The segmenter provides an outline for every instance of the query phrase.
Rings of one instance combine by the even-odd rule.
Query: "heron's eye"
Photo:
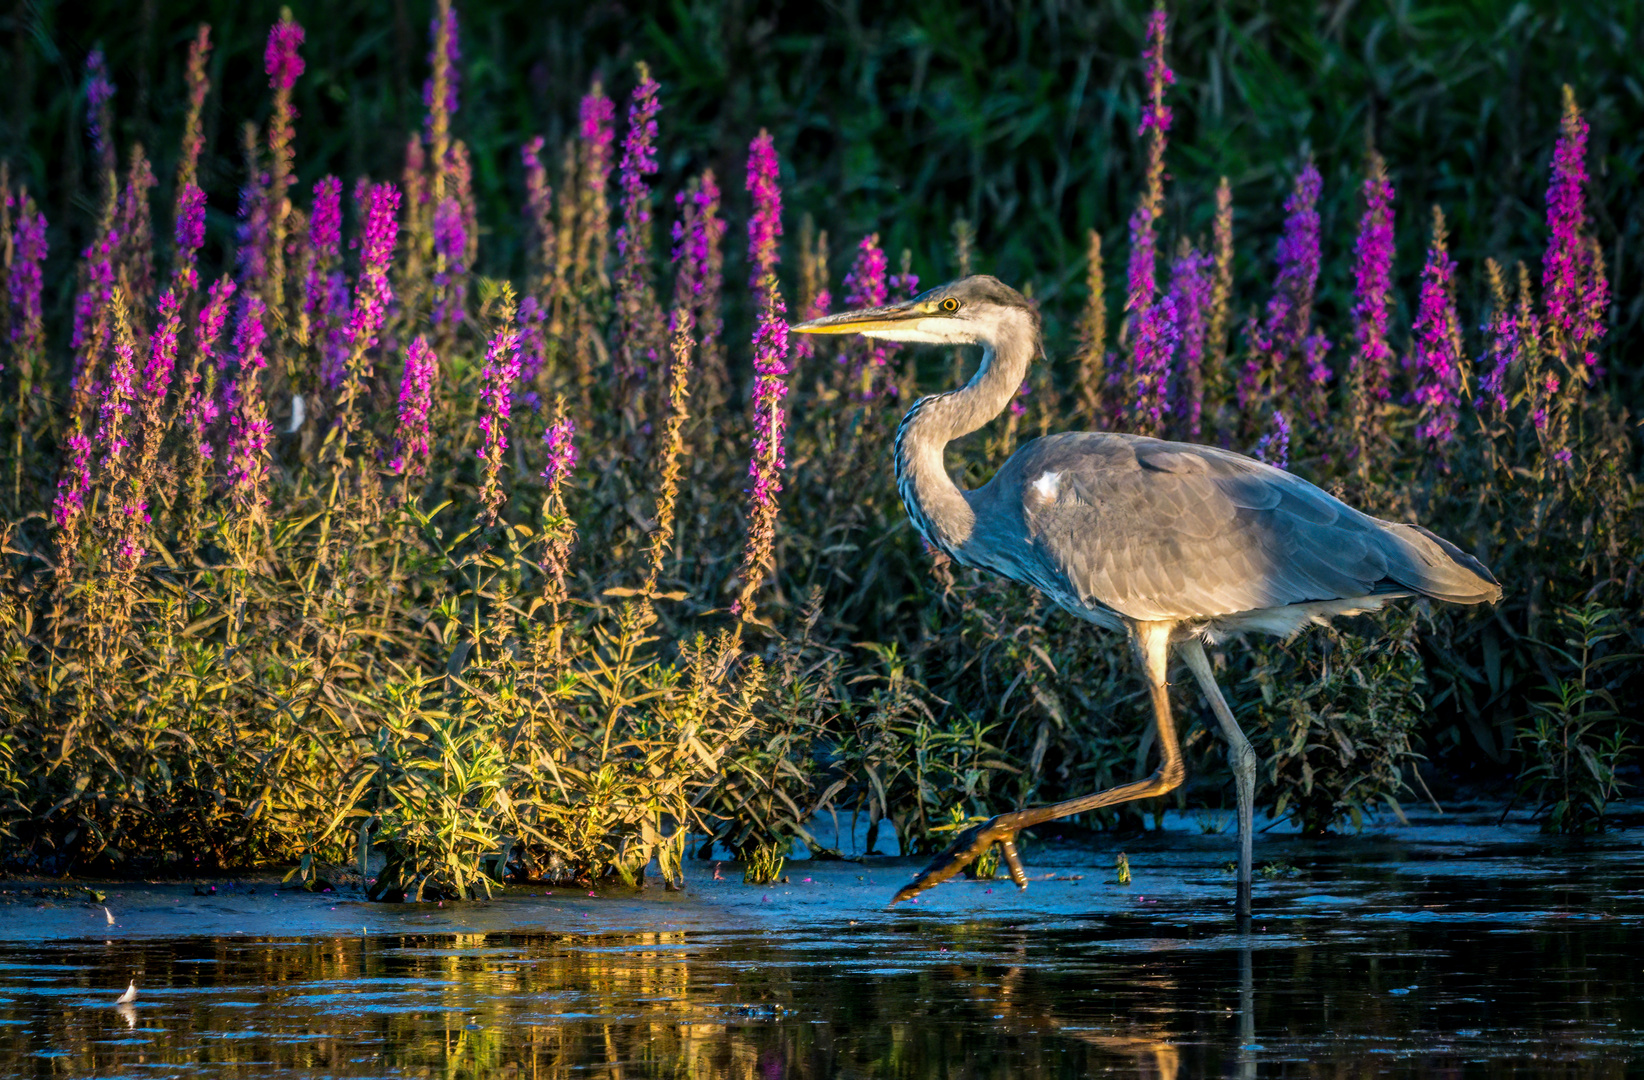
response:
[[[960,303],[956,298],[948,297],[941,302],[941,308],[944,312],[951,313],[955,312],[961,307]]]

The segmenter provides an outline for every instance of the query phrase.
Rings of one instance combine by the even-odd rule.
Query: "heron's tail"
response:
[[[1388,551],[1388,577],[1395,583],[1432,598],[1456,604],[1473,604],[1498,601],[1504,593],[1500,583],[1478,559],[1420,525],[1382,522],[1385,533],[1391,542]]]

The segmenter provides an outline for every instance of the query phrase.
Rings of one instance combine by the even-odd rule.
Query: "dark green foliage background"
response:
[[[833,229],[836,273],[859,235],[878,229],[891,252],[907,247],[926,282],[951,276],[949,225],[962,215],[978,225],[978,266],[1035,289],[1050,315],[1053,343],[1081,299],[1083,229],[1105,232],[1112,284],[1136,187],[1141,3],[678,3],[469,3],[460,6],[465,47],[458,133],[474,149],[489,272],[521,266],[517,217],[524,186],[516,149],[534,133],[554,144],[574,131],[576,101],[595,77],[625,95],[635,60],[649,61],[664,88],[662,192],[706,164],[718,168],[737,208],[743,148],[761,126],[771,129],[783,158],[790,235],[803,211]],[[1325,176],[1321,315],[1327,324],[1348,305],[1360,159],[1370,129],[1399,189],[1399,280],[1412,295],[1431,202],[1443,204],[1461,267],[1464,320],[1477,323],[1484,255],[1528,260],[1537,277],[1545,233],[1542,201],[1563,83],[1571,83],[1592,126],[1590,204],[1616,296],[1604,355],[1627,403],[1644,394],[1644,350],[1635,331],[1644,315],[1644,203],[1637,199],[1644,131],[1644,5],[1629,3],[1258,3],[1173,3],[1170,60],[1178,75],[1166,235],[1207,229],[1216,177],[1231,177],[1239,216],[1241,302],[1257,304],[1295,161],[1311,151]],[[278,3],[17,0],[4,21],[8,92],[0,150],[44,196],[59,269],[81,245],[90,219],[78,90],[85,52],[100,42],[111,57],[122,139],[138,138],[154,153],[165,199],[183,103],[182,62],[196,23],[210,21],[216,42],[204,181],[213,198],[215,244],[224,255],[241,174],[235,125],[267,111],[260,53]],[[411,0],[388,3],[293,3],[308,34],[296,160],[301,176],[398,176],[402,134],[419,126],[429,5]],[[71,277],[57,272],[53,300],[66,304]]]

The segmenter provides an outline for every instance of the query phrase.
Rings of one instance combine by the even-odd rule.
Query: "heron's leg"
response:
[[[1235,720],[1216,682],[1209,660],[1199,640],[1194,638],[1181,645],[1181,653],[1197,680],[1219,722],[1230,749],[1230,762],[1235,779],[1238,814],[1239,849],[1238,862],[1237,911],[1241,923],[1248,923],[1251,916],[1253,825],[1253,802],[1257,760],[1255,752]]]
[[[1169,705],[1167,673],[1172,622],[1139,622],[1131,624],[1131,642],[1146,675],[1155,717],[1162,762],[1150,777],[1071,800],[999,815],[959,833],[953,844],[897,893],[892,904],[911,897],[951,877],[988,850],[993,843],[1001,843],[1017,886],[1025,888],[1027,883],[1016,857],[1014,839],[1018,832],[1038,824],[1129,801],[1161,795],[1178,787],[1185,779],[1185,769]]]

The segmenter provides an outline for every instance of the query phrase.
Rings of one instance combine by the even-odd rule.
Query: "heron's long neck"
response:
[[[944,466],[944,448],[949,441],[977,430],[1002,413],[1022,384],[1037,345],[1037,327],[1025,311],[1001,319],[984,345],[984,352],[976,374],[963,389],[920,399],[904,418],[897,433],[895,459],[898,487],[909,514],[919,531],[934,545],[951,555],[970,539],[976,519],[964,492],[956,485]]]

